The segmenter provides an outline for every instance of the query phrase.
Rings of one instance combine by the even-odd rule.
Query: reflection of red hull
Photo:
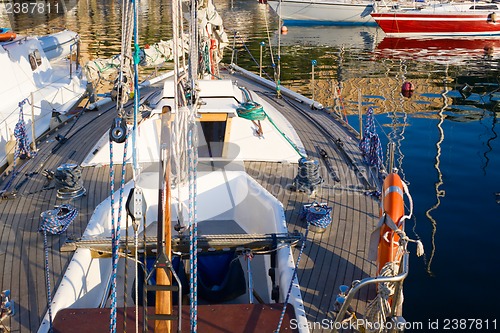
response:
[[[386,37],[377,45],[377,49],[382,50],[396,50],[412,52],[412,51],[417,52],[420,50],[427,50],[431,52],[442,54],[447,51],[453,51],[453,55],[461,51],[467,51],[467,54],[472,55],[480,55],[489,50],[492,51],[496,49],[500,50],[500,36],[497,38],[488,37],[478,38],[429,38],[425,39]]]
[[[409,37],[405,38],[390,37],[386,37],[376,46],[377,50],[376,54],[384,58],[408,58],[420,61],[431,61],[436,63],[449,64],[471,63],[471,61],[483,60],[490,61],[497,58],[500,53],[500,36],[496,37],[470,37],[459,37],[453,38],[449,37],[445,38],[441,37],[413,38]]]
[[[442,13],[414,11],[396,12],[376,13],[371,13],[372,16],[380,27],[386,34],[393,35],[407,36],[430,35],[500,35],[500,22],[492,22],[491,11],[465,12],[456,12]]]

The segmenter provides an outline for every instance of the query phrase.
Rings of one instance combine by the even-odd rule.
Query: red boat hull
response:
[[[465,13],[444,13],[440,14],[424,13],[416,11],[413,13],[399,13],[395,12],[385,13],[372,13],[371,15],[380,27],[386,34],[393,35],[403,35],[407,36],[418,35],[500,35],[500,23],[492,21],[491,12]]]

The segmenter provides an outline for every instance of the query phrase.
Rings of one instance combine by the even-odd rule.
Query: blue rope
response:
[[[23,106],[28,102],[28,98],[27,98],[18,103],[20,113],[19,114],[19,119],[15,126],[14,131],[14,136],[16,139],[16,144],[14,154],[13,170],[11,176],[9,180],[2,190],[4,192],[8,190],[16,177],[20,172],[25,165],[23,165],[18,171],[17,166],[17,161],[20,156],[24,154],[28,157],[30,157],[35,154],[31,149],[28,139],[27,131],[26,126],[24,119],[23,112]]]
[[[53,332],[52,308],[51,310],[52,299],[50,278],[49,255],[49,250],[47,238],[47,232],[54,234],[60,234],[67,230],[68,227],[78,214],[78,212],[76,208],[68,204],[63,204],[57,209],[46,211],[41,213],[42,223],[39,231],[43,231],[44,239],[45,267],[45,274],[47,294],[47,302],[49,318],[49,332]],[[59,214],[64,211],[67,213]]]
[[[302,242],[299,254],[297,258],[297,259],[292,277],[290,283],[285,301],[280,317],[279,321],[278,326],[274,333],[279,333],[286,311],[287,306],[295,278],[296,278],[299,264],[305,247],[305,242],[306,242],[309,230],[309,223],[307,223],[305,234]]]
[[[363,139],[360,141],[359,146],[363,154],[366,163],[371,166],[375,166],[379,171],[383,165],[383,159],[381,143],[378,135],[376,131],[374,119],[374,113],[373,108],[369,107],[367,111],[366,122],[363,134]]]
[[[51,305],[52,301],[51,290],[50,278],[49,261],[49,254],[47,238],[47,230],[43,228],[44,240],[45,264],[45,276],[46,280],[47,296],[47,300],[49,319],[49,332],[53,332],[53,325],[52,312]]]
[[[125,139],[121,177],[121,181],[120,185],[118,215],[115,228],[114,196],[114,174],[113,151],[113,141],[110,139],[110,183],[111,209],[112,255],[112,273],[111,296],[110,332],[116,333],[117,307],[117,277],[118,255],[118,250],[120,238],[120,233],[121,215],[125,184],[126,160],[128,141],[128,131],[125,135]]]
[[[189,226],[190,248],[190,324],[192,333],[197,333],[197,235],[197,223],[196,219],[197,215],[196,208],[196,197],[197,189],[196,185],[197,165],[197,156],[196,145],[192,143],[195,139],[195,135],[196,125],[192,124],[188,132],[189,166],[188,178],[189,182]]]
[[[134,71],[134,121],[132,138],[134,150],[133,151],[133,165],[135,170],[139,169],[137,158],[136,147],[136,142],[137,120],[139,105],[140,95],[139,86],[138,65],[140,62],[140,48],[138,42],[138,33],[137,10],[137,3],[135,0],[131,0],[133,5],[134,19],[133,31],[134,39],[134,53],[133,57]]]
[[[331,216],[332,208],[327,206],[326,204],[320,204],[317,202],[313,202],[313,203],[305,205],[301,208],[300,217],[301,219],[305,219],[307,223],[316,227],[323,228],[323,229],[327,227],[331,224],[332,220]]]
[[[43,222],[40,228],[40,231],[47,231],[53,234],[60,234],[66,231],[70,224],[75,219],[78,214],[78,210],[70,204],[62,204],[57,209],[45,211],[40,214]]]
[[[29,100],[27,98],[22,101],[19,104],[20,113],[18,122],[16,124],[14,131],[14,135],[16,139],[17,143],[15,152],[14,157],[14,163],[21,154],[24,154],[29,157],[31,156],[31,148],[28,139],[27,131],[26,126],[24,119],[23,112],[23,108],[24,104]]]

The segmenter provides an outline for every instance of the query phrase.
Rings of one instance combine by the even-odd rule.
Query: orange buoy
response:
[[[4,42],[13,40],[17,37],[16,33],[12,32],[11,29],[7,28],[0,28],[0,42]]]
[[[404,190],[402,181],[398,174],[390,173],[383,182],[382,203],[382,208],[381,217],[385,214],[390,217],[399,229],[399,230],[403,230],[403,222],[400,221],[404,214]],[[399,244],[399,237],[385,222],[380,231],[380,235],[378,248],[377,265],[379,274],[383,266],[388,262],[399,261],[400,259],[397,255]]]
[[[284,35],[286,35],[288,31],[288,28],[286,26],[282,26],[281,29],[281,33]]]

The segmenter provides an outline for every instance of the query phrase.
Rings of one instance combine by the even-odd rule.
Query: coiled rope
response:
[[[40,228],[40,231],[49,232],[52,234],[60,234],[67,230],[72,221],[75,219],[78,214],[78,212],[76,208],[69,204],[63,204],[53,210],[45,211],[41,213],[41,217],[43,222]]]
[[[243,87],[238,88],[243,92],[246,101],[241,103],[237,108],[238,116],[249,120],[256,121],[265,120],[267,116],[262,106],[258,102],[253,101],[247,89]]]
[[[363,139],[359,142],[359,147],[361,150],[365,161],[368,165],[376,167],[379,172],[383,166],[383,161],[382,146],[378,135],[375,126],[374,117],[374,113],[373,108],[369,107],[367,111],[366,116],[366,123],[363,134]]]
[[[36,154],[31,148],[28,140],[28,136],[25,122],[23,112],[23,106],[28,102],[28,98],[25,98],[18,104],[19,108],[19,117],[18,121],[15,126],[14,131],[14,136],[16,140],[16,144],[14,154],[14,159],[12,172],[9,180],[2,190],[2,193],[8,191],[13,182],[16,177],[20,172],[24,166],[24,164],[18,171],[17,166],[17,160],[21,157],[25,158],[25,157],[29,158]]]
[[[319,228],[324,229],[330,225],[332,221],[331,214],[332,208],[328,206],[324,203],[313,202],[313,203],[302,206],[300,214],[300,218],[304,220],[305,219],[307,223],[311,225]]]
[[[389,301],[390,297],[394,295],[396,288],[396,282],[385,282],[378,284],[378,293],[374,300],[369,303],[366,309],[365,318],[372,325],[366,325],[365,330],[370,333],[378,333],[384,331],[385,327],[384,323],[386,322],[391,310],[391,305]],[[379,275],[383,277],[397,276],[399,269],[399,262],[387,262],[382,268]],[[403,299],[402,289],[399,300]],[[374,323],[380,323],[378,325]]]
[[[74,207],[68,204],[64,204],[53,210],[44,211],[40,214],[42,221],[39,231],[43,232],[44,240],[44,252],[45,256],[44,260],[45,268],[45,274],[47,294],[47,303],[49,318],[49,331],[52,332],[52,308],[51,310],[52,299],[50,277],[49,254],[49,250],[47,238],[47,232],[56,235],[61,234],[66,231],[69,226],[78,214],[78,210]]]

